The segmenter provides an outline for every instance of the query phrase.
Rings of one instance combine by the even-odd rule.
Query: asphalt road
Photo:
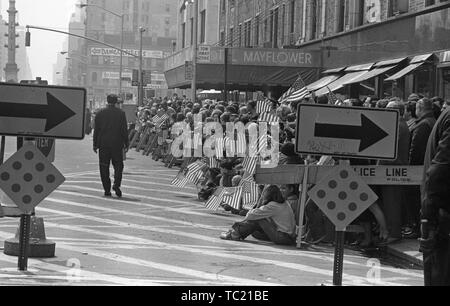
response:
[[[249,239],[244,242],[224,241],[219,238],[220,233],[242,218],[225,212],[210,212],[197,199],[195,186],[181,189],[169,185],[178,169],[166,169],[163,164],[132,150],[128,155],[122,190],[125,196],[121,199],[104,197],[99,176],[97,157],[92,150],[92,137],[88,135],[84,141],[58,141],[55,165],[66,177],[66,181],[36,208],[37,216],[44,218],[47,238],[56,242],[56,257],[43,259],[29,259],[27,272],[18,272],[17,267],[17,258],[0,254],[0,285],[72,285],[76,286],[95,285],[206,286],[276,286],[280,285],[299,286],[332,285],[334,250],[331,246],[318,246],[304,251],[291,247],[282,247]],[[423,285],[423,271],[388,260],[379,260],[353,250],[345,250],[343,285],[396,286]],[[19,224],[19,219],[6,218],[0,220],[0,237],[3,241],[14,236]],[[8,158],[15,149],[15,139],[8,138],[6,150]]]

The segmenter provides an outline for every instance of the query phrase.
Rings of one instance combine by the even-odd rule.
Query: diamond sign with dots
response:
[[[25,214],[32,213],[34,208],[65,181],[64,177],[33,144],[25,144],[22,148],[7,160],[4,164],[0,166],[0,187],[19,208]]]
[[[307,193],[335,226],[337,231],[345,231],[346,227],[375,202],[379,198],[371,189],[349,166],[341,165],[336,168],[312,189]]]

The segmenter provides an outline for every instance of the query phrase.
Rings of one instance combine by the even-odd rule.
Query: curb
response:
[[[402,251],[398,249],[395,248],[395,244],[391,246],[387,246],[386,248],[386,252],[391,255],[407,261],[411,263],[412,264],[417,265],[422,268],[423,268],[423,263],[422,254],[418,251]]]

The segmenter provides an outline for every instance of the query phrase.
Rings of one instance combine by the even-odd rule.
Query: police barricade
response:
[[[336,166],[300,165],[294,165],[281,165],[276,168],[270,169],[257,168],[255,179],[257,184],[266,185],[275,185],[298,184],[300,185],[301,196],[298,201],[297,207],[299,214],[299,220],[303,221],[306,206],[310,201],[306,196],[306,192],[311,185],[315,185],[323,180]],[[423,170],[423,166],[352,166],[357,175],[361,177],[364,182],[369,185],[380,186],[390,185],[399,186],[420,186],[422,182]],[[301,248],[301,235],[298,235],[297,246]],[[360,231],[357,227],[350,228],[347,231]],[[303,228],[303,222],[299,227]]]

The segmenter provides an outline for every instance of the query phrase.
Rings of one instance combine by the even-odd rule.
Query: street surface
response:
[[[125,196],[121,199],[104,197],[99,175],[97,157],[92,150],[92,136],[87,136],[83,141],[57,141],[55,166],[66,176],[66,182],[37,207],[36,214],[44,219],[47,238],[56,242],[56,258],[29,259],[27,272],[17,272],[17,257],[4,256],[2,248],[0,255],[0,285],[103,285],[198,286],[276,286],[280,285],[299,286],[332,285],[334,250],[331,246],[319,246],[305,250],[299,250],[294,247],[282,247],[257,241],[251,238],[244,242],[224,241],[218,238],[220,234],[241,218],[225,212],[210,212],[197,199],[196,189],[192,187],[181,189],[169,185],[179,169],[166,169],[162,163],[131,150],[126,161],[122,190]],[[357,251],[345,249],[343,285],[378,285],[382,286],[405,285],[423,286],[423,274],[421,270],[389,259],[381,260],[381,267],[377,268],[377,261]],[[2,241],[13,237],[18,227],[19,219],[0,219],[0,237]],[[6,149],[6,159],[12,154],[16,147],[15,138],[8,137]]]

